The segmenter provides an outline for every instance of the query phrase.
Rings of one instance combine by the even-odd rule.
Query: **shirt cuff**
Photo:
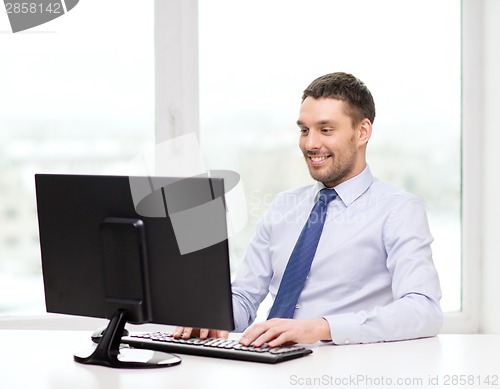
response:
[[[323,317],[329,323],[332,342],[337,345],[357,344],[362,342],[361,335],[361,326],[364,321],[359,314],[353,313],[347,313],[343,314],[340,314]]]

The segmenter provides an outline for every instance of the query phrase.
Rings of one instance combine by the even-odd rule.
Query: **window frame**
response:
[[[198,0],[155,0],[155,6],[155,143],[159,144],[170,139],[193,132],[199,136],[198,57]],[[157,166],[163,166],[162,157],[159,153],[156,157]]]
[[[484,53],[483,46],[483,1],[462,0],[462,26],[461,30],[462,38],[462,99],[461,103],[462,123],[462,160],[461,164],[462,174],[461,192],[462,208],[462,291],[462,308],[460,312],[445,314],[445,320],[442,332],[447,333],[475,333],[479,331],[480,324],[479,320],[481,311],[481,268],[480,264],[482,255],[481,237],[483,225],[482,221],[481,192],[483,181],[482,155],[483,131],[473,131],[483,128],[483,85],[482,74]]]

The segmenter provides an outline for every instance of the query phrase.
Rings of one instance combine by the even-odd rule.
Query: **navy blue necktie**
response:
[[[298,298],[303,288],[306,279],[309,273],[313,258],[314,258],[323,227],[327,212],[328,205],[337,195],[336,190],[324,188],[320,191],[319,198],[314,206],[293,250],[288,262],[273,305],[267,319],[278,317],[283,318],[293,318]]]

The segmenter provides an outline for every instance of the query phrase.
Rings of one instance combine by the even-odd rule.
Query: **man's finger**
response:
[[[184,327],[177,327],[173,333],[172,336],[175,338],[179,338],[181,337],[183,332],[184,332]]]
[[[173,337],[176,338],[181,338],[186,339],[190,338],[193,330],[193,328],[187,327],[177,327],[173,334]]]
[[[220,338],[222,338],[227,339],[229,336],[229,331],[221,330],[216,330],[215,333],[215,337]]]
[[[182,334],[182,338],[184,339],[188,339],[190,338],[193,331],[193,328],[188,327],[184,327],[184,330]]]
[[[200,329],[200,333],[199,337],[202,339],[206,339],[209,335],[209,330],[207,329]]]
[[[267,323],[269,322],[264,322],[262,323],[257,323],[248,328],[243,334],[240,340],[240,343],[245,346],[248,346],[254,342],[258,338],[263,334],[268,331],[269,327]]]

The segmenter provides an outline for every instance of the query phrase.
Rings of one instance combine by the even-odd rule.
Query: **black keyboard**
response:
[[[155,333],[135,334],[122,337],[122,342],[132,347],[183,354],[229,359],[268,363],[277,363],[301,357],[313,353],[310,349],[296,345],[290,346],[280,346],[271,348],[266,346],[260,347],[248,347],[241,345],[238,341],[230,339],[212,338],[202,339],[198,338],[182,339],[176,339],[170,333],[156,332]]]

